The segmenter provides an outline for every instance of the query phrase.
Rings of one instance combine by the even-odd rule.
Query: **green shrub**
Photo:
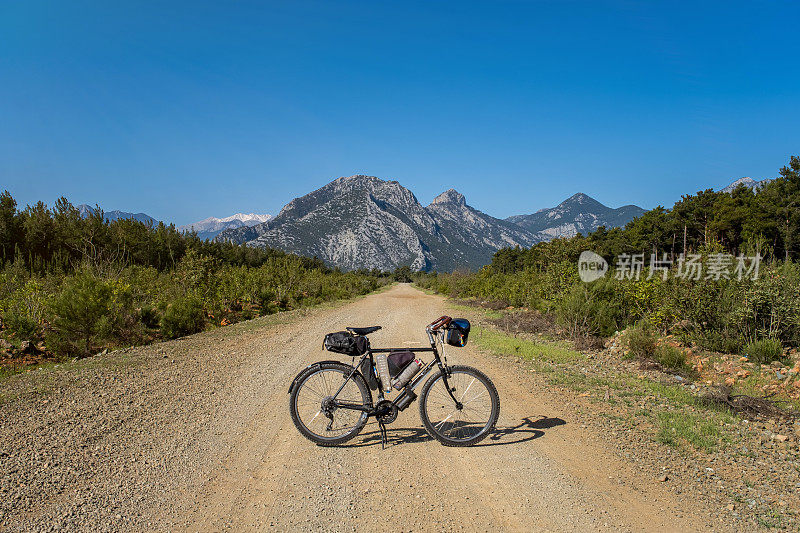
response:
[[[593,304],[590,309],[592,330],[590,334],[608,337],[624,327],[628,319],[626,310],[627,306],[620,291],[619,282],[611,278],[604,278],[590,284],[589,288]]]
[[[628,329],[625,334],[624,338],[629,350],[629,355],[636,358],[650,359],[654,357],[656,352],[656,339],[651,325],[645,321],[641,321],[634,326]]]
[[[745,346],[742,354],[746,356],[751,362],[761,364],[767,364],[782,359],[783,355],[783,347],[780,341],[768,338],[752,342]]]
[[[686,355],[684,351],[671,345],[659,345],[655,351],[655,360],[661,365],[666,368],[677,370],[685,369],[686,365]]]
[[[619,329],[623,321],[622,302],[615,287],[615,281],[610,279],[602,279],[589,284],[579,283],[566,293],[560,300],[555,303],[554,309],[557,323],[566,329],[570,335],[589,335],[610,336]]]
[[[123,276],[116,278],[107,282],[111,290],[111,297],[109,307],[108,319],[103,321],[100,333],[107,342],[106,345],[112,345],[117,343],[126,345],[139,344],[146,335],[146,326],[142,323],[140,310],[136,307],[136,295],[139,291],[134,289],[131,283]]]
[[[148,304],[144,304],[139,310],[139,320],[145,327],[153,329],[160,327],[160,323],[161,317],[159,311],[154,307]]]
[[[205,322],[205,317],[202,304],[196,297],[190,296],[179,298],[168,304],[161,320],[161,331],[163,336],[167,338],[175,338],[199,332],[203,329]]]
[[[261,313],[264,315],[272,314],[278,311],[276,304],[274,303],[275,295],[274,291],[267,287],[259,287],[256,292],[255,297],[255,301],[261,309]]]
[[[18,308],[13,308],[3,313],[2,319],[3,327],[10,332],[13,337],[19,340],[30,340],[36,337],[39,330],[39,326],[37,322],[25,312]]]
[[[49,341],[59,352],[81,355],[88,355],[92,350],[93,342],[103,323],[108,317],[112,294],[112,288],[88,269],[79,270],[74,276],[66,278],[61,290],[56,296],[52,304],[54,330]]]
[[[405,283],[409,283],[413,281],[411,268],[406,265],[401,267],[397,267],[392,274],[395,281]]]
[[[783,342],[796,345],[800,340],[800,269],[798,265],[789,263],[770,268],[761,273],[758,279],[740,287],[735,304],[731,306],[730,319],[732,326],[736,328],[738,334],[749,340],[764,338],[778,339]]]
[[[21,341],[35,339],[41,331],[41,325],[46,318],[47,308],[47,289],[41,280],[29,278],[29,273],[15,266],[11,266],[0,272],[0,322],[7,337]]]
[[[744,339],[734,334],[729,333],[725,331],[711,330],[706,330],[692,333],[686,337],[705,350],[723,353],[739,353],[742,349],[745,343]]]
[[[566,329],[568,334],[575,335],[588,333],[590,328],[590,301],[587,289],[582,286],[576,286],[561,299],[555,306],[556,323]]]

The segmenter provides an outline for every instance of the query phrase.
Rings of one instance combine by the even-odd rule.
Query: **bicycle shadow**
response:
[[[535,420],[525,416],[519,424],[513,426],[495,427],[494,431],[483,441],[473,447],[510,445],[523,443],[545,436],[544,430],[567,424],[562,418],[541,416]],[[422,427],[414,428],[408,428],[392,427],[390,424],[387,428],[387,445],[389,446],[427,442],[433,440]],[[381,445],[381,438],[377,423],[373,422],[365,426],[365,431],[361,434],[359,442],[340,445],[344,448]]]
[[[493,433],[489,435],[487,439],[475,446],[494,446],[501,445],[516,444],[536,439],[541,437],[545,434],[543,430],[567,424],[564,419],[541,416],[536,420],[531,420],[531,417],[525,417],[517,426],[501,427],[496,427]]]

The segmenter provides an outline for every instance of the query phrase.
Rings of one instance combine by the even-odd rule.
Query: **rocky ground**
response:
[[[501,416],[495,433],[473,448],[445,448],[424,434],[415,403],[389,428],[390,446],[382,451],[374,423],[344,447],[320,448],[302,438],[289,419],[287,388],[294,375],[308,363],[332,357],[319,349],[323,334],[351,325],[384,325],[384,329],[370,336],[374,345],[415,346],[425,341],[423,326],[438,315],[459,313],[440,297],[427,295],[405,284],[341,305],[257,319],[170,342],[116,352],[10,377],[0,382],[0,529],[11,531],[225,530],[259,529],[325,531],[357,531],[380,528],[414,531],[567,531],[693,531],[700,530],[749,531],[759,524],[747,502],[724,496],[737,469],[750,475],[748,455],[715,456],[706,461],[660,443],[608,416],[618,389],[591,387],[584,391],[552,384],[528,362],[514,355],[496,357],[474,344],[448,351],[448,361],[481,367],[495,382],[501,397]],[[770,474],[761,472],[748,499],[784,498],[784,489],[766,493]],[[770,436],[770,453],[792,455],[796,441],[778,442]],[[608,372],[606,363],[585,357],[585,375]],[[789,483],[790,468],[764,464]],[[754,466],[767,455],[755,455]]]

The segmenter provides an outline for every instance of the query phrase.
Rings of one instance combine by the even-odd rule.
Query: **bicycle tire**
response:
[[[323,362],[309,366],[298,374],[291,392],[289,404],[292,421],[300,433],[309,440],[320,446],[336,446],[348,441],[358,435],[365,425],[368,417],[366,413],[353,410],[338,409],[337,411],[348,411],[358,415],[357,419],[349,430],[339,435],[327,437],[314,431],[308,427],[308,423],[303,421],[298,405],[301,400],[301,395],[310,389],[309,381],[316,376],[322,376],[324,381],[324,373],[335,373],[340,374],[344,377],[348,376],[354,367],[343,363],[333,362]],[[351,379],[360,394],[362,405],[372,407],[372,398],[367,384],[361,374],[356,372]],[[328,390],[334,392],[341,383],[334,380]],[[310,405],[314,405],[311,401],[303,400]],[[321,409],[314,418],[323,411]],[[352,393],[354,391],[350,390],[346,392]],[[324,397],[321,393],[316,395]]]
[[[460,412],[453,406],[449,406],[447,402],[453,403],[447,394],[442,379],[442,370],[437,371],[424,385],[421,391],[419,401],[420,418],[428,434],[444,445],[458,447],[475,445],[488,436],[493,430],[499,417],[500,402],[497,390],[491,379],[479,370],[473,367],[462,365],[449,366],[450,373],[448,380],[454,386],[452,381],[461,381],[453,377],[470,376],[484,385],[489,408],[485,423],[474,427],[478,430],[474,435],[464,432],[464,438],[454,438],[454,435],[459,435],[469,424],[464,421],[457,418],[461,415],[449,415],[455,417],[450,423],[449,429],[445,429],[449,417],[433,422],[429,412],[432,402],[437,401],[441,404],[445,411],[451,407],[454,413]],[[441,384],[435,400],[431,398],[431,392],[437,384]],[[472,385],[467,385],[465,391],[457,390],[453,392],[458,399],[459,393],[467,394]],[[458,426],[458,421],[465,422],[463,426]],[[474,400],[468,398],[465,404]],[[481,396],[475,396],[476,402]]]

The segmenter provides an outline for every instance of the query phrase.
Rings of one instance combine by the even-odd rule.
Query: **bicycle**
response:
[[[319,361],[308,366],[295,377],[289,389],[291,418],[301,434],[319,446],[334,446],[343,444],[358,435],[371,417],[377,418],[383,448],[387,442],[386,426],[396,420],[397,416],[418,398],[414,390],[438,366],[421,390],[419,398],[420,418],[428,434],[442,444],[449,446],[469,446],[478,443],[491,433],[499,417],[499,396],[493,383],[483,372],[468,365],[447,365],[444,349],[446,339],[452,339],[457,322],[466,323],[466,335],[469,331],[469,323],[465,320],[442,316],[425,327],[431,348],[372,348],[366,336],[382,328],[378,326],[360,328],[350,327],[344,332],[329,335],[351,336],[355,347],[347,352],[352,358],[361,357],[356,365],[333,360]],[[395,399],[389,401],[383,392],[391,387],[376,369],[375,354],[395,354],[400,352],[433,353],[434,360],[424,366],[418,359],[408,364],[419,364],[419,370],[401,389]],[[371,389],[378,390],[378,401],[373,404]],[[454,344],[464,346],[467,337],[463,334],[463,344]]]

